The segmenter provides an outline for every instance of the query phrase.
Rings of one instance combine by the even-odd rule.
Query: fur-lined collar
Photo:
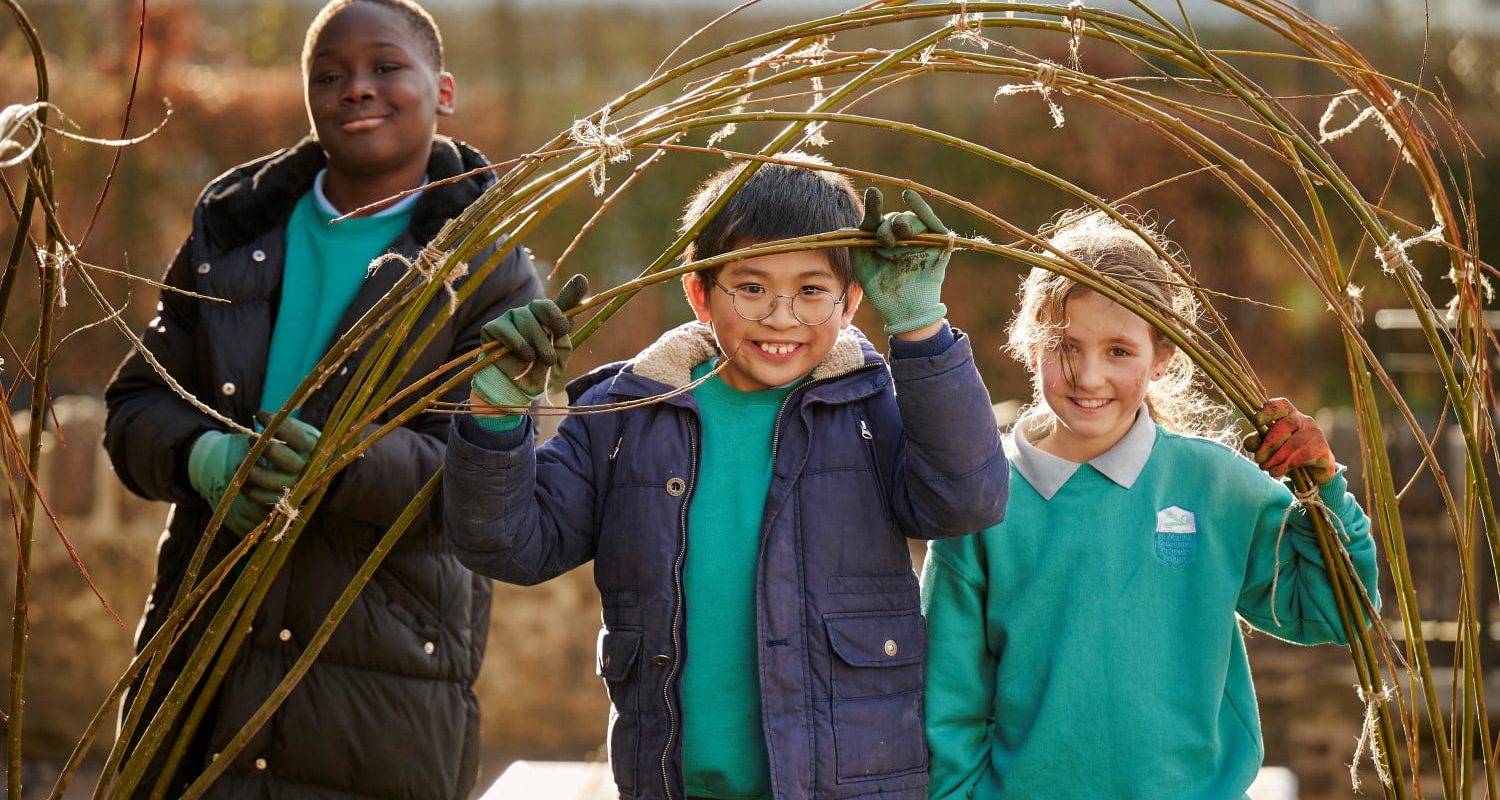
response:
[[[708,324],[694,321],[679,326],[666,332],[655,342],[642,351],[632,362],[632,371],[639,376],[653,380],[674,388],[681,388],[691,383],[693,369],[719,353],[712,329]],[[810,374],[813,381],[840,376],[863,366],[866,362],[860,334],[852,326],[841,330],[831,351]]]

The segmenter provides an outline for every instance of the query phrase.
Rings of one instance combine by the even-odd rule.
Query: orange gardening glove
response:
[[[1300,412],[1285,398],[1272,398],[1253,416],[1257,426],[1268,426],[1265,435],[1251,434],[1245,441],[1245,448],[1253,453],[1254,458],[1260,467],[1276,478],[1284,478],[1293,468],[1306,467],[1309,475],[1318,485],[1325,485],[1336,473],[1336,462],[1325,435],[1312,418]]]

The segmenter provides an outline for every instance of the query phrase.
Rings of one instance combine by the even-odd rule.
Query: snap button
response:
[[[211,266],[209,262],[204,262],[197,265],[197,270],[198,274],[206,274],[210,272]]]
[[[430,655],[435,652],[435,644],[429,641],[425,643],[423,648],[425,652]]]
[[[681,496],[685,491],[686,486],[684,480],[677,477],[669,479],[666,483],[666,490],[668,494],[674,497]]]
[[[889,657],[895,657],[898,652],[898,644],[893,640],[887,640],[884,645],[884,652]]]
[[[260,770],[264,770],[268,767],[268,762],[263,758],[257,758],[255,761],[255,765],[256,769]]]
[[[263,262],[266,258],[266,253],[260,249],[255,249],[251,255],[252,259],[257,262]]]
[[[611,665],[612,660],[610,654],[604,654],[601,660],[601,666],[607,670]]]
[[[664,654],[657,654],[651,659],[651,663],[658,668],[663,668],[669,665],[671,661],[670,657]]]
[[[282,629],[278,634],[280,641],[290,641],[292,637],[292,632],[288,629]]]
[[[237,389],[236,385],[232,382],[225,382],[221,387],[221,392],[226,396],[230,396],[234,395]]]

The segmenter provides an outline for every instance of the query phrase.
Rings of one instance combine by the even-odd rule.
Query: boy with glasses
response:
[[[592,560],[604,608],[597,663],[612,702],[609,752],[620,795],[639,798],[921,798],[927,797],[927,752],[922,730],[926,637],[906,539],[951,536],[1003,515],[1008,467],[967,338],[947,325],[940,289],[949,254],[941,247],[896,247],[896,239],[946,230],[916,194],[906,195],[911,211],[881,216],[879,191],[869,190],[861,229],[876,233],[881,248],[807,250],[745,258],[685,277],[684,286],[697,320],[672,330],[632,360],[599,368],[569,385],[570,400],[578,407],[654,399],[618,413],[569,416],[554,439],[533,453],[531,424],[524,415],[460,417],[450,439],[444,486],[446,529],[462,562],[481,574],[516,584],[536,584]],[[855,227],[861,207],[848,181],[803,155],[806,165],[762,165],[695,238],[685,257],[700,260],[757,244]],[[568,361],[572,323],[563,313],[587,291],[579,275],[553,301],[539,300],[501,316],[484,329],[510,353],[474,377],[474,405],[524,407]],[[892,338],[890,366],[850,323],[863,295],[877,307]],[[685,230],[719,200],[743,165],[710,177],[687,205]]]

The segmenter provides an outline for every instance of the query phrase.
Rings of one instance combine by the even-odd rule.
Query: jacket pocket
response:
[[[927,753],[923,730],[923,671],[926,653],[925,621],[916,609],[904,612],[856,612],[826,615],[824,619],[833,656],[831,668],[832,712],[837,782],[843,783],[873,779],[926,770]]]
[[[643,633],[638,630],[600,628],[596,658],[596,674],[604,679],[611,703],[616,709],[633,711],[637,709],[635,694],[631,687],[631,677],[638,657]]]
[[[608,756],[616,783],[623,795],[629,795],[634,790],[640,723],[634,675],[642,638],[641,630],[624,628],[601,628],[597,645],[596,672],[604,681],[611,703],[606,741]]]

